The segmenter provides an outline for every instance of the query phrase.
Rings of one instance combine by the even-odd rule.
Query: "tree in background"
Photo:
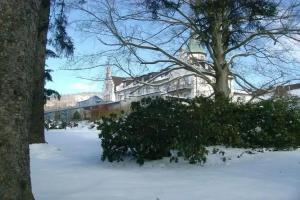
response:
[[[73,115],[72,120],[79,121],[80,121],[82,117],[81,118],[81,114],[77,111],[75,111]]]
[[[33,85],[32,91],[33,89],[32,113],[31,117],[30,138],[30,143],[45,143],[44,130],[44,122],[44,115],[43,109],[44,103],[44,74],[45,66],[46,52],[47,36],[49,24],[50,6],[50,0],[42,0],[39,10],[38,36],[38,40],[37,47],[34,69]]]
[[[299,68],[295,59],[290,56],[295,53],[294,49],[300,41],[300,1],[262,0],[140,0],[135,1],[105,0],[99,1],[86,1],[82,4],[73,4],[74,8],[82,11],[81,29],[88,34],[93,34],[101,44],[111,47],[95,54],[102,58],[106,56],[112,58],[111,63],[134,77],[132,66],[147,69],[154,65],[164,68],[173,67],[186,69],[196,74],[209,84],[213,89],[216,96],[230,97],[229,78],[234,78],[238,85],[252,95],[258,95],[260,91],[267,91],[279,84],[287,83],[298,77],[299,81]],[[188,43],[194,39],[207,55],[207,60],[200,60],[195,57],[187,60],[181,58],[182,50],[189,48]],[[103,66],[100,60],[95,66]]]
[[[61,113],[59,112],[55,112],[54,117],[55,122],[56,121],[60,121],[61,119]]]
[[[0,65],[1,67],[0,74],[0,156],[1,160],[0,165],[0,199],[20,199],[29,200],[34,199],[31,189],[29,151],[29,136],[32,99],[32,79],[35,75],[34,70],[36,63],[36,57],[38,49],[39,15],[39,11],[42,4],[42,0],[0,0]]]
[[[57,91],[49,89],[44,89],[46,79],[53,81],[50,75],[51,70],[45,70],[45,61],[47,57],[72,56],[74,48],[73,43],[71,39],[68,35],[66,30],[67,22],[67,17],[65,11],[65,4],[64,0],[51,0],[43,0],[40,7],[39,16],[39,25],[38,40],[36,60],[36,64],[34,67],[34,78],[32,113],[31,120],[30,143],[45,143],[44,130],[44,105],[47,98],[51,96],[61,98]],[[54,49],[47,49],[47,44]],[[49,40],[47,37],[50,31]],[[50,16],[50,10],[52,16]]]
[[[52,96],[55,100],[56,99],[60,100],[61,96],[57,91],[52,89],[44,88],[44,103],[45,105],[48,99],[49,101]],[[53,71],[49,69],[45,69],[44,78],[44,85],[45,85],[47,81],[53,81],[52,78],[51,74],[49,74]]]

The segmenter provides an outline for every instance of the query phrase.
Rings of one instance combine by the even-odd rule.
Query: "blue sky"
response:
[[[78,78],[78,76],[84,76],[89,77],[87,76],[91,73],[88,72],[80,71],[72,71],[62,70],[62,69],[65,65],[67,61],[66,59],[51,59],[47,60],[47,65],[54,71],[51,73],[53,78],[53,82],[48,82],[46,85],[47,88],[50,88],[56,90],[61,94],[69,94],[83,92],[100,92],[102,89],[102,82],[89,81]],[[102,74],[103,72],[99,70],[99,74]]]
[[[61,94],[69,94],[83,92],[102,92],[103,82],[98,82],[81,79],[77,77],[96,78],[105,78],[105,71],[104,67],[96,68],[92,70],[76,71],[62,70],[70,65],[71,61],[70,63],[66,58],[51,58],[46,61],[48,67],[53,70],[52,74],[53,82],[48,82],[45,87],[57,90]],[[94,37],[88,34],[78,31],[76,26],[71,23],[75,20],[81,18],[80,14],[75,12],[70,13],[70,18],[71,26],[68,27],[68,34],[72,37],[75,47],[75,56],[74,60],[77,60],[76,56],[88,55],[102,50],[106,50],[108,47],[103,45]],[[84,64],[77,66],[83,68],[92,66],[96,63],[92,63],[85,62]],[[102,63],[106,62],[105,58],[101,58],[97,57]],[[120,73],[116,71],[112,71],[114,75],[120,75]],[[252,79],[257,79],[256,75],[252,77],[249,73],[248,75]],[[300,57],[300,48],[299,51],[296,51]],[[144,56],[148,53],[143,52]],[[243,61],[250,62],[247,59]],[[297,49],[299,48],[297,45]]]
[[[45,87],[57,90],[61,94],[70,94],[82,92],[101,92],[102,90],[103,82],[98,82],[85,80],[78,77],[87,77],[85,78],[94,77],[103,77],[106,71],[102,68],[97,68],[93,70],[82,70],[78,71],[68,70],[64,70],[64,68],[68,67],[72,61],[65,58],[50,58],[46,60],[47,68],[54,70],[51,74],[54,82],[47,82]],[[68,33],[72,38],[75,46],[75,50],[74,54],[75,58],[72,60],[76,60],[76,56],[84,54],[89,54],[94,52],[98,49],[104,47],[99,46],[99,43],[95,42],[94,38],[90,38],[79,32],[75,30],[75,27],[71,26],[68,29]],[[87,63],[86,65],[80,67],[90,67]]]
[[[103,81],[100,82],[90,81],[78,78],[78,77],[93,78],[99,78],[103,79],[105,76],[105,67],[96,68],[92,70],[77,71],[71,70],[63,70],[67,67],[73,62],[65,58],[49,58],[46,62],[48,68],[54,70],[51,74],[53,78],[53,82],[46,83],[46,87],[56,90],[61,94],[70,94],[82,92],[101,92],[103,87]],[[82,32],[78,30],[79,28],[74,22],[77,20],[81,20],[85,18],[81,12],[72,10],[69,14],[68,12],[70,26],[68,26],[68,33],[72,38],[75,46],[74,59],[76,61],[78,56],[87,55],[105,50],[107,50],[108,47],[101,44],[94,35]],[[107,58],[98,58],[99,60],[94,63],[90,63],[86,62],[82,65],[78,64],[75,66],[82,68],[89,67],[94,65],[98,63],[103,63],[107,62]],[[113,69],[113,75],[127,76],[123,73],[117,69]],[[148,72],[148,71],[137,69],[131,69],[136,70],[133,74],[139,75]],[[142,56],[150,56],[149,52],[144,51]],[[158,70],[161,68],[154,66],[149,70]],[[108,42],[111,38],[101,38]]]

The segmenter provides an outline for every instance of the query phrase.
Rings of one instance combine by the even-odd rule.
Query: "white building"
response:
[[[107,67],[106,77],[103,94],[103,101],[121,101],[125,100],[131,101],[140,99],[144,97],[155,96],[170,96],[182,98],[193,98],[197,96],[209,96],[214,93],[212,87],[203,79],[198,76],[194,73],[182,68],[177,70],[178,66],[167,68],[157,72],[152,72],[138,77],[134,79],[122,77],[112,76],[110,67]],[[180,58],[186,61],[186,62],[195,63],[206,59],[206,55],[198,41],[191,39],[186,50],[182,51]],[[230,79],[229,84],[232,94],[234,92],[232,79]],[[200,67],[199,70],[203,70]]]

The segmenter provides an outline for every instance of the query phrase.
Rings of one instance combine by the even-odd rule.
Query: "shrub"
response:
[[[193,117],[189,122],[194,124],[189,125],[188,123],[188,127],[196,127],[200,135],[203,139],[204,145],[224,145],[228,146],[240,144],[240,140],[238,134],[238,128],[235,117],[237,113],[237,105],[233,103],[226,99],[220,99],[216,101],[202,97],[199,97],[192,100],[188,115]]]
[[[292,99],[274,99],[259,102],[254,104],[249,104],[240,106],[239,116],[241,120],[240,121],[240,127],[241,137],[244,142],[244,146],[255,147],[263,147],[281,149],[295,148],[300,145],[299,141],[296,139],[299,138],[300,130],[300,115],[299,110],[295,106],[295,101]]]
[[[110,162],[115,161],[122,161],[124,156],[127,154],[128,150],[128,142],[125,134],[123,134],[122,129],[125,118],[121,118],[117,121],[116,115],[113,114],[109,116],[111,117],[103,117],[101,121],[97,123],[99,124],[98,129],[102,130],[100,135],[99,133],[99,138],[103,139],[101,144],[103,149],[102,158],[102,160],[108,159]]]
[[[114,115],[102,118],[102,121],[98,127],[101,131],[100,137],[102,140],[103,153],[102,158],[104,161],[106,158],[110,161],[116,160],[118,161],[122,160],[122,156],[129,154],[135,157],[138,163],[143,164],[144,160],[152,160],[159,159],[169,154],[169,149],[171,148],[175,127],[174,120],[169,120],[172,115],[172,102],[161,99],[156,99],[154,102],[149,99],[144,99],[140,102],[134,102],[131,107],[132,113],[128,115],[124,115],[118,118]]]
[[[199,97],[191,100],[173,99],[164,99],[160,98],[152,99],[149,98],[143,99],[139,102],[133,102],[131,106],[132,113],[128,114],[123,114],[118,117],[115,115],[103,118],[98,127],[101,131],[99,136],[102,140],[102,144],[103,150],[102,159],[111,161],[121,161],[127,155],[133,156],[139,164],[143,164],[145,160],[152,160],[159,159],[166,156],[171,156],[170,151],[175,150],[191,163],[205,163],[207,151],[205,147],[211,145],[223,145],[237,147],[263,147],[281,149],[293,148],[299,146],[300,122],[300,116],[299,111],[293,105],[293,101],[282,99],[269,100],[256,103],[240,104],[233,103],[226,99],[220,99],[216,101],[202,97]],[[171,160],[178,160],[178,155],[172,155]]]
[[[50,129],[66,129],[67,127],[71,128],[76,127],[78,126],[78,122],[70,121],[71,122],[62,121],[49,120],[50,119],[46,120],[45,119],[44,126],[47,130]]]
[[[63,121],[62,121],[46,120],[44,124],[44,126],[47,130],[50,129],[65,129],[67,126],[67,122]]]
[[[80,121],[81,119],[81,114],[77,111],[75,111],[72,117],[72,120],[76,121]]]

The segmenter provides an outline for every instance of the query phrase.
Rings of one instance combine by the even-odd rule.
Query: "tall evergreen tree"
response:
[[[33,98],[31,122],[30,139],[30,143],[45,143],[44,128],[44,112],[45,94],[52,95],[52,94],[56,95],[58,94],[56,91],[48,89],[44,90],[45,82],[45,73],[48,73],[45,70],[45,61],[47,56],[52,56],[56,57],[62,55],[67,56],[71,56],[74,50],[73,43],[71,39],[68,35],[66,31],[67,21],[65,10],[65,4],[64,0],[50,1],[52,0],[42,0],[39,10],[39,26],[38,39],[36,60],[36,64],[34,70],[35,75],[33,81],[34,82],[33,89]],[[57,53],[53,51],[46,49],[47,43],[55,49]],[[48,31],[51,32],[49,41],[48,38]],[[50,11],[52,10],[51,15],[54,17],[50,18]],[[52,28],[48,29],[50,25]]]
[[[50,0],[42,0],[39,10],[38,39],[36,55],[36,64],[34,65],[33,90],[32,113],[31,119],[32,119],[31,123],[30,134],[30,143],[45,143],[44,130],[44,78],[45,64],[46,52],[47,36],[49,24],[50,4]]]

